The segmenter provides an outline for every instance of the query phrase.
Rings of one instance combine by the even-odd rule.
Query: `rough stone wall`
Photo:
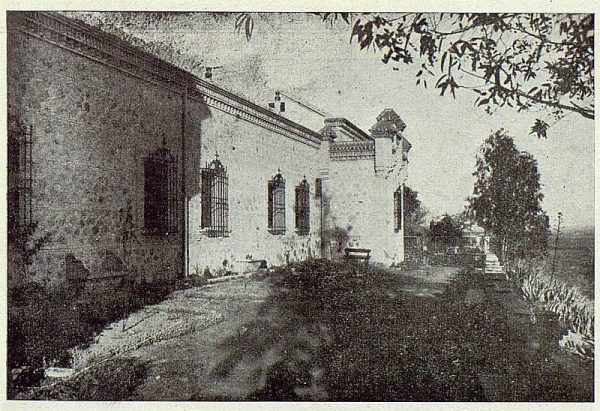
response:
[[[324,192],[328,205],[328,211],[324,226],[328,228],[340,228],[348,231],[348,246],[371,249],[371,261],[389,266],[404,261],[403,229],[396,233],[394,225],[394,192],[402,181],[398,178],[386,177],[385,172],[376,175],[372,159],[345,161],[331,161],[330,166],[329,178],[324,185]]]
[[[393,193],[402,180],[400,174],[389,174],[381,163],[376,174],[374,160],[331,162],[326,141],[318,148],[291,139],[204,104],[197,96],[182,98],[180,92],[126,73],[44,41],[21,34],[9,28],[8,57],[8,110],[25,124],[33,126],[34,220],[38,222],[38,235],[50,234],[50,240],[37,254],[29,271],[37,279],[59,283],[65,280],[70,269],[77,272],[70,275],[99,276],[119,270],[150,280],[174,277],[183,273],[185,251],[183,238],[184,224],[188,230],[187,261],[188,273],[243,271],[248,267],[247,260],[266,260],[270,266],[321,256],[322,221],[328,227],[350,228],[350,245],[372,249],[373,261],[387,264],[403,261],[403,232],[394,232]],[[165,237],[144,235],[144,158],[161,146],[164,138],[167,147],[178,159],[179,180],[185,179],[187,199],[179,204],[179,233]],[[229,237],[209,238],[200,226],[201,210],[201,168],[214,159],[216,151],[229,172]],[[271,234],[267,228],[267,183],[279,170],[286,181],[286,232],[282,235]],[[310,186],[310,233],[298,236],[295,226],[295,188],[305,176]],[[315,180],[323,176],[323,200],[315,197]],[[181,166],[185,155],[186,170]]]
[[[246,258],[267,260],[270,267],[321,255],[320,242],[321,218],[320,199],[315,198],[315,180],[321,167],[320,150],[242,120],[221,111],[211,108],[202,122],[201,131],[197,137],[201,144],[201,157],[196,165],[194,173],[198,176],[200,168],[215,159],[215,153],[219,153],[219,159],[228,170],[229,186],[229,237],[209,238],[201,228],[201,197],[199,184],[189,189],[189,265],[191,273],[197,272],[202,274],[207,267],[213,275],[227,271],[242,272],[247,268]],[[268,181],[277,174],[279,168],[286,184],[286,231],[284,235],[273,235],[268,230]],[[310,187],[310,234],[298,235],[295,229],[295,186],[301,182],[305,175]]]
[[[33,219],[38,222],[37,234],[50,233],[50,240],[35,257],[29,271],[35,280],[46,279],[53,283],[65,281],[68,255],[80,261],[91,276],[104,275],[120,261],[132,272],[149,280],[174,277],[182,273],[182,226],[176,234],[165,238],[145,235],[142,231],[144,223],[144,177],[143,160],[148,154],[162,146],[163,138],[170,152],[179,158],[178,172],[181,173],[182,100],[180,95],[163,87],[135,77],[59,47],[8,28],[8,110],[25,124],[33,126]],[[128,212],[132,221],[126,222]]]

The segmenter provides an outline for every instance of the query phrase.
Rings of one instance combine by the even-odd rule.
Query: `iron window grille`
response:
[[[166,147],[166,141],[163,141],[163,147],[155,151],[151,155],[144,159],[144,231],[146,234],[167,235],[178,232],[178,200],[177,161]]]
[[[13,242],[33,225],[32,214],[32,143],[33,127],[24,125],[15,118],[10,118],[9,124],[8,145],[8,239]]]
[[[228,226],[228,181],[227,170],[220,161],[217,154],[215,160],[201,169],[201,199],[202,203],[201,208],[201,228],[206,229],[206,234],[210,237],[226,237],[229,235]]]
[[[322,178],[316,178],[315,181],[315,197],[317,198],[321,198],[322,196]]]
[[[268,230],[273,234],[285,234],[286,229],[285,216],[285,181],[278,169],[278,174],[274,176],[274,178],[268,182]]]
[[[402,228],[403,219],[402,198],[402,186],[399,186],[397,190],[394,193],[394,227],[396,232],[399,232]]]
[[[309,233],[310,229],[310,198],[309,185],[305,177],[302,182],[295,188],[295,208],[296,226],[296,230],[299,235],[305,235]]]

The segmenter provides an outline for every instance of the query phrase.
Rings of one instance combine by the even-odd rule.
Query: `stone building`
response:
[[[149,281],[170,279],[195,273],[243,272],[249,260],[265,260],[272,266],[313,257],[331,256],[327,232],[338,228],[347,231],[349,245],[372,249],[372,262],[389,265],[403,261],[402,187],[410,144],[403,136],[404,123],[391,108],[383,111],[367,134],[345,118],[327,118],[318,126],[300,124],[281,110],[285,97],[279,96],[278,104],[255,104],[82,22],[47,12],[8,12],[7,16],[9,168],[8,177],[9,245],[9,278],[12,283],[30,280],[59,284],[73,280],[131,276]]]

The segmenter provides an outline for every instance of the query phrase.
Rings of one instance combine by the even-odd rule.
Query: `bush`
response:
[[[123,358],[116,358],[107,361],[70,380],[57,382],[17,394],[15,398],[21,400],[67,400],[90,401],[117,401],[127,398],[145,379],[147,375],[147,366],[135,359]]]
[[[172,290],[172,286],[169,282],[137,283],[130,282],[125,287],[78,295],[67,288],[45,288],[35,284],[30,284],[17,288],[10,289],[8,295],[8,369],[26,366],[36,369],[46,366],[57,366],[70,367],[71,358],[68,353],[70,348],[86,345],[108,324],[123,318],[143,306],[157,303],[165,299]],[[9,389],[12,382],[9,377]]]

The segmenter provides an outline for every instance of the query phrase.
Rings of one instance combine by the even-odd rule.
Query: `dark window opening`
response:
[[[284,234],[286,230],[285,219],[285,181],[279,171],[278,173],[273,179],[268,182],[268,230],[273,234]]]
[[[8,231],[8,237],[9,241],[14,241],[25,231],[31,226],[32,222],[32,126],[25,126],[15,119],[10,117],[9,122],[8,151]]]
[[[201,228],[205,229],[208,237],[226,237],[229,235],[228,226],[228,183],[227,170],[220,161],[217,156],[213,161],[201,170],[201,199],[202,203],[201,208]]]
[[[402,186],[399,186],[397,190],[394,193],[394,225],[396,233],[402,229],[403,218],[402,201]]]
[[[322,196],[322,179],[320,178],[316,178],[315,181],[315,197],[317,198],[321,198]]]
[[[178,231],[178,215],[177,211],[178,207],[177,168],[177,161],[165,147],[166,143],[163,140],[163,147],[157,150],[148,157],[144,159],[144,227],[147,234],[167,235]]]
[[[301,235],[305,235],[309,233],[310,229],[310,202],[309,185],[305,178],[295,189],[295,200],[296,227],[297,233]]]

